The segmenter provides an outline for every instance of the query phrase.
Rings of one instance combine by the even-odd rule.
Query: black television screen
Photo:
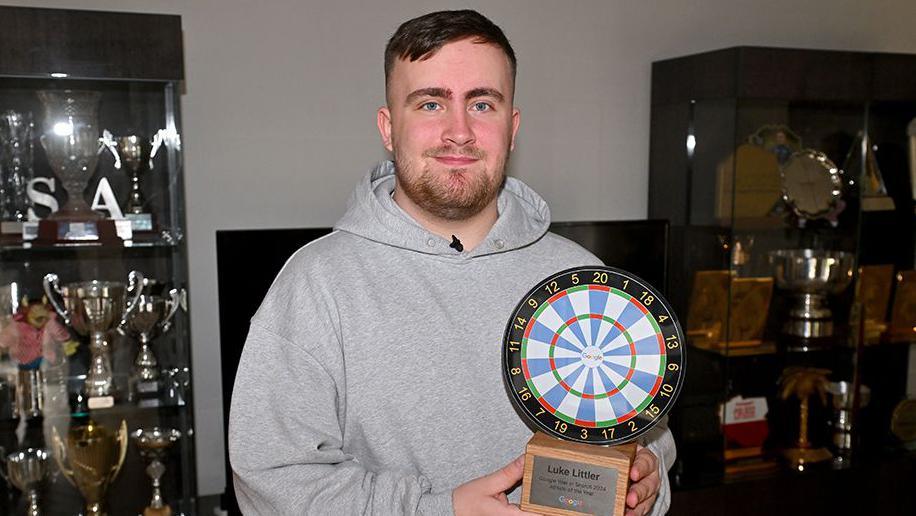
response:
[[[631,221],[603,221],[557,222],[550,225],[551,231],[576,242],[592,252],[607,265],[628,271],[642,278],[667,295],[667,254],[668,222],[663,220],[633,220]]]

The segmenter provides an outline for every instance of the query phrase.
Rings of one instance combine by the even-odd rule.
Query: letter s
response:
[[[59,204],[55,197],[51,194],[55,192],[55,178],[37,177],[28,182],[27,189],[27,196],[33,204],[49,208],[51,214],[59,210]],[[36,214],[32,207],[28,208],[28,220],[32,221],[36,221],[40,219]],[[50,193],[46,193],[38,190],[34,187],[38,184],[44,184]]]

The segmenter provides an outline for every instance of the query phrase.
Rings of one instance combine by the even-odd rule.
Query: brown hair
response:
[[[446,44],[463,39],[473,38],[475,43],[486,43],[495,45],[502,49],[508,58],[514,83],[517,63],[515,54],[508,40],[502,30],[486,17],[474,10],[455,10],[434,12],[403,22],[386,44],[384,61],[386,89],[396,59],[408,59],[412,61],[427,59]]]

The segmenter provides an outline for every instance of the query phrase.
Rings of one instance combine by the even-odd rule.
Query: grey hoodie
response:
[[[449,248],[450,242],[424,229],[393,203],[394,166],[384,161],[360,182],[334,232],[299,249],[284,266],[253,319],[234,386],[229,431],[230,456],[239,503],[245,514],[291,515],[296,514],[452,514],[451,492],[456,486],[502,467],[522,453],[531,433],[513,409],[501,377],[501,343],[508,317],[524,294],[544,277],[572,266],[600,264],[592,254],[547,230],[551,215],[543,199],[521,182],[509,177],[498,199],[499,219],[483,242],[468,253]],[[674,458],[674,444],[665,428],[657,430],[648,444],[660,458],[660,472],[666,472]],[[662,514],[668,507],[667,474],[655,511]]]

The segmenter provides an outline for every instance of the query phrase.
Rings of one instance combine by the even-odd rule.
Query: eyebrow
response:
[[[410,104],[419,98],[424,97],[430,97],[447,99],[451,99],[453,95],[451,90],[435,87],[431,87],[427,88],[423,88],[413,91],[406,97],[405,104]]]
[[[453,93],[450,89],[435,87],[416,89],[408,95],[405,100],[405,104],[411,104],[418,99],[422,97],[429,97],[447,99],[453,98]],[[465,100],[480,97],[492,97],[500,102],[504,101],[504,95],[495,89],[489,88],[476,88],[469,91],[465,94]]]
[[[465,96],[466,100],[479,97],[492,97],[498,101],[502,102],[504,99],[504,97],[498,90],[490,88],[476,88],[467,92]]]

